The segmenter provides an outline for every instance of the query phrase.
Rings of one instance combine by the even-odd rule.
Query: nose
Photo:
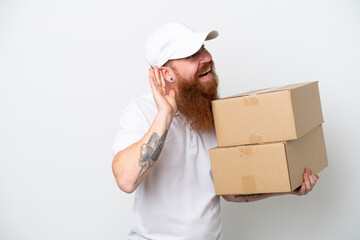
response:
[[[212,56],[205,48],[204,50],[200,50],[199,53],[200,53],[199,56],[199,62],[200,64],[210,62],[212,60]]]

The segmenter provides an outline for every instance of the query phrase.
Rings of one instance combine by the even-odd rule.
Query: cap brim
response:
[[[171,55],[170,60],[177,59],[185,58],[190,56],[197,52],[201,47],[205,41],[214,39],[219,35],[217,31],[213,30],[214,31],[196,32],[194,33],[185,40],[183,44],[176,49],[175,52]]]

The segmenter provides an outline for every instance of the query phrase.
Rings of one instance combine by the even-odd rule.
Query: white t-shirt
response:
[[[135,193],[133,209],[133,228],[129,235],[129,239],[175,240],[222,240],[221,231],[220,208],[220,197],[215,195],[208,150],[213,147],[217,146],[215,132],[199,134],[191,130],[181,114],[176,114],[169,129],[165,143],[159,158],[149,174],[138,187]],[[132,100],[128,106],[122,112],[117,130],[117,135],[113,147],[114,156],[119,151],[138,141],[146,134],[154,120],[157,113],[157,108],[151,93]]]

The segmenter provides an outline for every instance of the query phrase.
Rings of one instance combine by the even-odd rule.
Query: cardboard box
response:
[[[295,189],[301,185],[303,181],[303,174],[306,167],[308,167],[315,173],[316,173],[328,166],[322,126],[317,127],[299,139],[285,142],[281,142],[230,147],[217,147],[209,150],[213,177],[216,195],[237,194],[269,193],[274,192],[289,192]]]
[[[212,101],[212,105],[217,139],[219,146],[233,146],[247,144],[261,143],[283,141],[297,139],[318,126],[323,122],[323,118],[318,87],[318,82],[309,82],[305,83],[293,84],[277,88],[263,89],[245,93],[235,96]]]

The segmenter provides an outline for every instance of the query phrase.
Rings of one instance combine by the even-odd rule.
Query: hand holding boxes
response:
[[[216,100],[212,102],[216,133],[219,147],[209,150],[216,195],[233,194],[244,194],[278,192],[289,192],[300,186],[303,180],[304,169],[309,166],[315,174],[327,166],[327,160],[324,139],[321,124],[323,120],[317,81],[290,85],[277,88],[266,89],[249,92],[232,97]]]

